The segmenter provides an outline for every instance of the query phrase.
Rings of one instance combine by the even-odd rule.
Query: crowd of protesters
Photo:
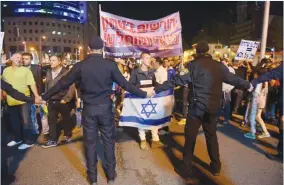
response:
[[[48,102],[47,106],[43,105],[36,105],[19,101],[2,92],[1,94],[2,108],[2,125],[5,124],[5,130],[8,134],[4,142],[9,148],[18,145],[18,150],[24,150],[33,146],[37,141],[37,137],[41,132],[46,143],[40,146],[44,148],[56,147],[59,144],[65,144],[71,141],[73,134],[81,131],[81,112],[83,104],[80,97],[80,90],[75,82],[67,90],[63,90],[59,93],[53,96]],[[224,83],[222,87],[223,96],[220,105],[217,122],[221,124],[228,124],[234,114],[244,115],[244,120],[240,123],[243,127],[247,126],[258,127],[253,121],[259,123],[260,127],[257,129],[261,134],[256,133],[255,128],[251,128],[252,132],[245,134],[245,137],[253,139],[257,137],[260,139],[271,137],[265,125],[265,121],[271,122],[277,119],[281,116],[279,112],[279,94],[280,82],[276,78],[268,82],[265,82],[252,93],[246,91]],[[66,60],[59,55],[51,55],[48,57],[44,57],[44,61],[39,64],[31,64],[34,56],[30,53],[14,53],[8,61],[4,56],[2,59],[2,78],[13,86],[14,88],[28,96],[38,97],[43,93],[47,91],[55,85],[55,83],[68,73],[72,66],[67,64]],[[179,58],[170,57],[164,58],[153,58],[148,54],[143,54],[140,59],[129,58],[127,59],[111,59],[117,63],[119,69],[127,81],[136,86],[150,87],[153,83],[162,84],[166,81],[172,79],[176,74],[181,73],[188,63]],[[263,59],[254,67],[251,62],[244,61],[233,61],[227,58],[223,58],[219,61],[226,66],[230,72],[245,80],[250,81],[258,77],[266,72],[278,67],[281,63],[275,63],[269,59]],[[175,99],[176,104],[181,104],[181,106],[175,106],[175,111],[180,113],[179,119],[185,120],[187,112],[187,96],[183,96],[183,93],[178,93],[179,90],[186,91],[191,87],[176,88]],[[114,84],[112,99],[114,103],[115,114],[118,121],[123,105],[123,96],[124,92],[118,85]],[[158,137],[163,131],[151,130],[152,136],[152,148],[160,148],[164,146]],[[145,134],[145,130],[139,129],[138,133],[140,140],[140,147],[142,150],[147,149]],[[62,140],[58,142],[59,134],[59,128],[64,130],[64,136]],[[140,84],[141,80],[150,81],[150,83]],[[254,114],[255,120],[249,119],[250,114]],[[167,133],[169,129],[162,129]],[[252,104],[256,104],[256,111],[254,107]],[[222,114],[225,118],[221,121]],[[78,119],[72,119],[73,116]],[[184,120],[181,124],[185,124]],[[58,126],[57,122],[61,122]]]

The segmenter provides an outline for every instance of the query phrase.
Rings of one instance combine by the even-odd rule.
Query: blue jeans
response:
[[[249,117],[249,121],[251,126],[251,133],[255,134],[256,132],[256,117],[258,109],[258,105],[257,98],[253,97],[252,99],[250,113]]]
[[[31,107],[31,118],[34,130],[33,133],[35,134],[39,134],[39,130],[38,132],[39,126],[37,122],[36,107],[36,105],[32,104]]]
[[[228,122],[230,117],[230,113],[231,101],[229,100],[225,100],[225,104],[224,108],[220,107],[222,108],[218,111],[217,116],[218,119],[221,115],[223,110],[224,116],[224,121],[227,122]]]
[[[34,132],[34,127],[31,118],[31,104],[27,103],[24,104],[15,106],[9,106],[8,109],[10,115],[10,119],[12,126],[12,127],[14,134],[14,141],[18,142],[23,140],[25,144],[34,144],[36,141],[36,135]]]

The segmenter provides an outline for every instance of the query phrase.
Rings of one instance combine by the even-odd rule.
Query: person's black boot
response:
[[[267,153],[266,156],[267,158],[273,160],[278,161],[282,163],[283,163],[283,154],[277,153],[279,154],[271,154]]]

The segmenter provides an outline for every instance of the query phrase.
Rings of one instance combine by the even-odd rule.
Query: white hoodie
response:
[[[226,93],[230,93],[231,91],[231,90],[235,87],[229,84],[223,83],[222,86],[222,91]],[[231,67],[226,66],[229,70],[231,73],[235,74],[235,70]]]

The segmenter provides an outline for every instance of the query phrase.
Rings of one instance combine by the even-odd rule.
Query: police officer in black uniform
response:
[[[192,177],[192,161],[196,139],[200,126],[202,125],[206,138],[207,148],[211,161],[211,170],[214,175],[220,175],[221,163],[219,157],[219,151],[216,130],[216,114],[219,108],[222,95],[222,82],[224,82],[240,88],[251,89],[252,87],[250,83],[240,78],[229,72],[229,70],[222,64],[212,59],[212,57],[207,53],[209,49],[208,42],[202,41],[198,43],[196,50],[197,54],[197,58],[189,64],[185,70],[181,74],[176,76],[171,80],[157,86],[154,90],[156,93],[179,86],[189,84],[190,90],[188,96],[189,105],[185,129],[185,141],[183,159],[184,164],[174,170],[182,176],[188,177]]]
[[[57,82],[58,83],[42,96],[42,100],[46,100],[63,89],[68,88],[71,84],[75,82],[79,84],[80,91],[84,106],[83,105],[82,119],[83,131],[87,164],[87,171],[89,179],[92,185],[97,185],[97,154],[96,147],[98,139],[98,131],[100,131],[104,147],[105,166],[107,179],[109,184],[113,184],[116,177],[115,166],[116,166],[115,155],[115,137],[114,114],[112,111],[112,101],[110,98],[112,92],[113,81],[127,91],[143,98],[147,96],[147,93],[127,82],[119,70],[115,62],[102,58],[103,40],[99,37],[94,37],[89,45],[91,53],[86,59],[76,64],[67,75]]]

